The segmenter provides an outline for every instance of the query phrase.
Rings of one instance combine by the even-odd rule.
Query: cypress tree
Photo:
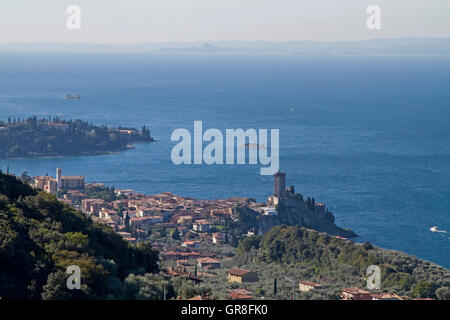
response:
[[[277,294],[277,279],[275,276],[273,284],[273,297],[275,298]]]

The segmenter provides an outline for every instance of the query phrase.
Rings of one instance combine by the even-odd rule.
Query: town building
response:
[[[199,241],[184,241],[182,244],[183,247],[190,248],[198,248],[200,243]]]
[[[83,199],[81,202],[82,206],[82,210],[84,213],[98,216],[100,211],[103,207],[107,207],[107,205],[105,201],[101,199]]]
[[[204,281],[198,277],[195,276],[190,273],[188,273],[183,269],[185,268],[179,268],[177,269],[173,267],[172,267],[164,269],[164,273],[174,277],[183,276],[187,276],[189,280],[193,281],[195,283],[194,284],[198,285],[202,283]]]
[[[252,295],[252,291],[248,290],[244,288],[235,288],[237,289],[232,289],[231,288],[230,293],[237,293],[243,295]]]
[[[60,166],[59,165],[56,172],[57,176],[56,175],[57,186],[58,190],[80,189],[84,189],[85,185],[84,178],[84,176],[62,176],[62,170]]]
[[[236,282],[240,283],[247,282],[258,282],[258,276],[256,272],[248,270],[236,268],[232,268],[234,269],[230,269],[227,273],[227,278],[229,282]]]
[[[353,287],[349,287],[351,288],[343,288],[340,295],[341,300],[372,300],[371,293],[365,290],[359,288]]]
[[[191,216],[179,216],[177,219],[177,223],[180,224],[184,225],[192,223],[193,219],[193,217]]]
[[[273,207],[262,207],[261,210],[263,211],[262,215],[269,216],[276,216],[278,215],[278,211]]]
[[[57,190],[57,183],[55,179],[53,177],[49,176],[35,176],[32,184],[34,188],[39,189],[45,192],[49,193],[56,194]]]
[[[222,222],[226,221],[226,220],[230,219],[231,215],[232,208],[227,209],[229,210],[211,209],[211,218],[213,221]]]
[[[133,194],[134,190],[130,189],[115,189],[115,194],[118,196],[131,196],[129,195]]]
[[[148,217],[136,217],[130,218],[130,226],[133,228],[140,228],[145,229],[156,223],[161,223],[163,222],[163,218],[159,216],[152,216]]]
[[[401,300],[401,299],[398,295],[394,294],[384,293],[374,293],[376,294],[371,294],[372,298],[372,300]]]
[[[122,239],[130,243],[135,244],[137,243],[137,239],[134,237],[125,237]]]
[[[219,232],[215,233],[212,233],[212,242],[215,244],[220,244],[224,242],[225,240],[225,238],[223,234]]]
[[[67,131],[69,128],[69,124],[65,123],[55,122],[48,122],[47,125],[48,127],[58,129],[63,131]]]
[[[191,263],[190,265],[187,259],[179,259],[175,261],[177,262],[176,263],[177,267],[185,268],[186,267],[192,267]]]
[[[85,184],[84,183],[84,176],[62,176],[62,169],[58,166],[56,173],[56,178],[47,175],[45,176],[37,176],[33,178],[33,182],[32,184],[34,188],[40,189],[46,192],[55,194],[59,190],[67,190],[84,189]]]
[[[65,199],[69,199],[72,203],[76,202],[80,202],[81,200],[86,198],[86,195],[77,190],[69,190],[64,196]]]
[[[211,300],[209,296],[202,297],[201,295],[196,295],[198,296],[195,296],[191,298],[190,298],[186,300],[190,300],[194,301],[199,300],[206,301]]]
[[[243,301],[247,300],[251,300],[254,298],[251,295],[243,294],[237,292],[233,292],[229,294],[229,298],[232,300],[243,300]]]
[[[220,262],[219,260],[207,257],[203,257],[205,258],[201,258],[197,259],[198,265],[200,268],[207,269],[216,269],[220,268]]]
[[[210,223],[207,221],[203,219],[199,220],[196,220],[193,224],[193,229],[194,231],[205,232],[209,232],[210,230]]]
[[[299,291],[303,292],[307,292],[311,290],[320,289],[322,286],[320,284],[307,281],[299,281]]]
[[[187,252],[179,251],[168,251],[164,253],[165,258],[168,260],[190,259],[197,259],[201,257],[201,253],[196,251]]]
[[[124,232],[123,231],[119,232],[116,232],[123,238],[128,238],[132,237],[132,234],[128,232]]]

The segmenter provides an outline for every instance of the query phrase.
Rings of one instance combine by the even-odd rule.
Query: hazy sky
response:
[[[414,37],[450,37],[450,0],[70,0],[0,0],[0,43],[21,42],[74,42],[128,44],[150,42],[182,41],[187,42],[235,40],[256,40],[279,41],[302,40],[328,41],[399,37],[409,36]],[[82,30],[70,31],[66,28],[67,13],[66,8],[70,5],[78,5],[81,9]],[[366,9],[371,4],[381,6],[382,21],[381,30],[368,30],[366,26],[367,15]]]

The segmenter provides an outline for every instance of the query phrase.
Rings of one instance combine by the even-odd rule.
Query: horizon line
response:
[[[419,40],[423,39],[446,40],[450,40],[450,36],[401,36],[397,37],[378,37],[356,40],[280,40],[237,40],[209,40],[187,41],[167,41],[153,42],[151,41],[147,42],[125,43],[113,43],[91,42],[75,42],[53,41],[35,41],[27,42],[23,41],[11,42],[0,42],[0,46],[11,45],[36,44],[53,44],[76,45],[91,45],[114,46],[122,46],[124,47],[150,45],[167,44],[195,44],[218,43],[218,42],[225,43],[241,42],[244,43],[273,43],[277,44],[294,43],[343,43],[341,42],[353,43],[382,40],[402,40],[406,39]]]

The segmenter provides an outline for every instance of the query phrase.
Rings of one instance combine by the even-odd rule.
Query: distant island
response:
[[[38,157],[95,155],[111,153],[126,150],[132,148],[132,143],[154,142],[155,140],[151,137],[149,129],[144,126],[139,130],[134,128],[97,126],[81,120],[63,120],[57,117],[51,118],[43,118],[32,117],[25,119],[12,119],[10,118],[6,121],[0,121],[0,158],[19,158]]]
[[[239,54],[262,55],[266,54],[297,55],[349,55],[410,56],[433,56],[448,57],[450,53],[450,37],[400,37],[398,38],[377,38],[359,41],[326,41],[322,42],[314,41],[287,41],[283,42],[265,41],[220,41],[198,42],[174,42],[146,43],[125,45],[103,44],[65,43],[12,43],[0,44],[0,52],[47,52],[62,53],[66,52],[91,53],[105,53],[109,52],[132,53],[175,54],[198,54],[205,55]]]

